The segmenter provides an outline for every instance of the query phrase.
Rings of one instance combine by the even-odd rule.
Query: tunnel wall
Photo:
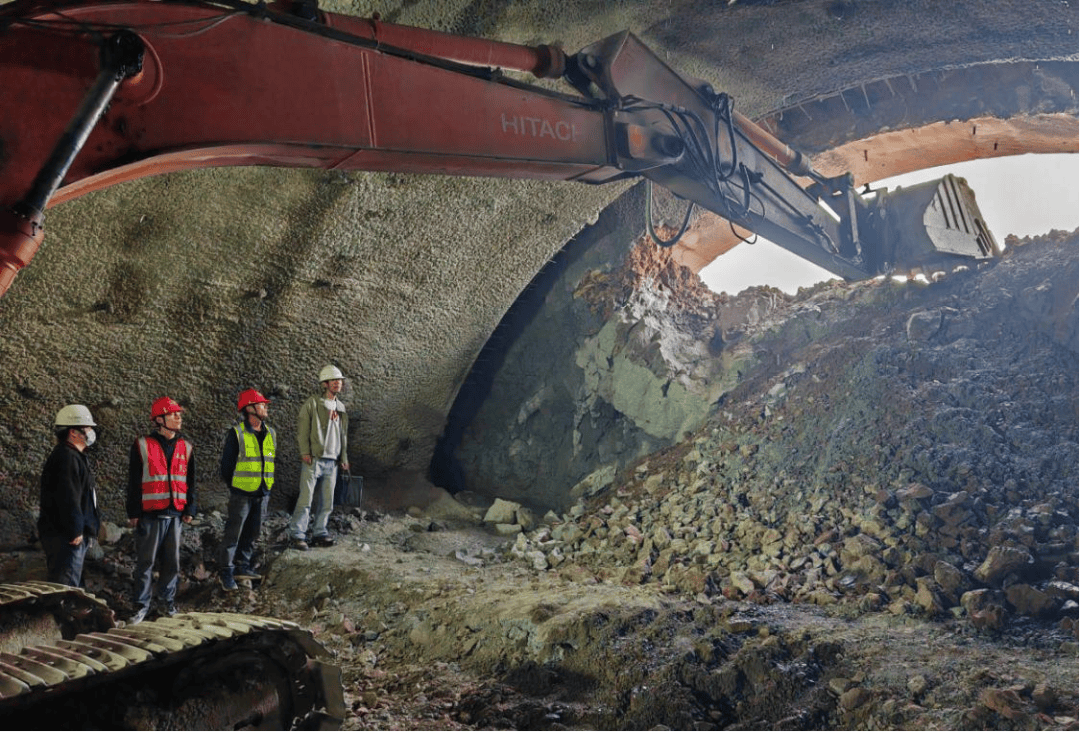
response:
[[[0,359],[6,375],[0,387],[0,543],[22,542],[33,533],[37,476],[52,443],[52,418],[68,402],[89,404],[104,429],[91,459],[99,478],[99,499],[107,519],[122,521],[127,447],[148,427],[148,404],[164,393],[179,399],[188,410],[185,430],[199,449],[198,472],[204,508],[222,507],[226,490],[215,477],[220,444],[235,415],[235,396],[244,388],[257,387],[272,397],[271,416],[283,436],[274,506],[286,506],[295,489],[299,462],[292,436],[298,406],[317,388],[316,373],[327,362],[337,363],[349,378],[344,397],[351,415],[350,458],[365,476],[427,469],[452,405],[477,356],[509,308],[547,261],[627,189],[623,184],[606,187],[414,175],[295,171],[255,168],[200,171],[127,183],[48,210],[45,245],[0,303]],[[1054,1],[845,2],[815,0],[769,3],[634,2],[486,3],[461,0],[356,3],[324,1],[329,12],[379,13],[385,20],[521,43],[555,42],[572,51],[625,28],[635,32],[669,64],[731,93],[744,113],[757,118],[798,98],[849,87],[857,82],[1003,58],[1076,59],[1076,4]]]

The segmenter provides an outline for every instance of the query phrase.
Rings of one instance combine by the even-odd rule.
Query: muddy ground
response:
[[[221,590],[212,571],[222,517],[208,513],[186,536],[179,608],[244,612],[290,619],[310,628],[342,667],[348,714],[344,729],[1075,729],[1077,724],[1077,647],[1074,636],[1052,622],[1018,618],[1001,631],[977,631],[968,619],[931,620],[882,612],[863,614],[849,605],[766,604],[675,592],[657,585],[626,586],[576,565],[540,571],[513,557],[510,540],[477,521],[431,517],[417,510],[388,512],[338,508],[332,520],[337,546],[303,552],[285,548],[283,511],[270,519],[260,557],[265,580],[233,594]],[[125,534],[86,567],[86,588],[108,601],[123,618],[130,609],[131,536]],[[9,554],[4,579],[39,576],[43,569],[37,552]]]

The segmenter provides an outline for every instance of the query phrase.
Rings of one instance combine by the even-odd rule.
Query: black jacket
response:
[[[64,443],[56,445],[44,464],[40,484],[40,513],[38,521],[38,535],[60,537],[69,541],[79,536],[96,537],[100,527],[100,517],[96,503],[96,485],[87,457],[80,451]]]
[[[265,481],[261,482],[257,492],[248,492],[232,487],[232,480],[239,454],[239,442],[235,429],[230,429],[226,435],[223,445],[222,456],[220,466],[220,474],[225,483],[233,493],[251,496],[262,496],[268,492]],[[259,431],[253,432],[257,438],[260,446],[262,446],[266,437],[269,432],[265,421]]]

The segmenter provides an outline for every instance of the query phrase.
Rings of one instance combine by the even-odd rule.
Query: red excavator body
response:
[[[850,175],[825,180],[805,159],[734,110],[729,97],[670,68],[629,32],[618,33],[570,56],[551,46],[531,47],[464,37],[319,11],[313,2],[246,3],[239,0],[49,2],[25,0],[0,7],[0,90],[6,109],[0,124],[0,295],[7,290],[19,269],[29,263],[42,240],[45,208],[110,185],[146,176],[211,166],[261,165],[571,180],[594,184],[640,175],[847,278],[869,277],[898,265],[896,246],[873,221],[885,198],[869,204],[854,192]],[[525,75],[563,79],[568,85],[562,92],[523,81]],[[989,256],[975,247],[958,257]]]

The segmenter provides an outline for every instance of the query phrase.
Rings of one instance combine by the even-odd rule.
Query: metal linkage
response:
[[[44,212],[50,200],[63,182],[65,176],[123,80],[137,74],[142,68],[144,44],[136,34],[123,30],[104,40],[100,52],[100,72],[46,162],[39,170],[29,191],[8,210],[0,212],[0,294],[6,291],[18,270],[27,265],[39,248],[44,236]]]

